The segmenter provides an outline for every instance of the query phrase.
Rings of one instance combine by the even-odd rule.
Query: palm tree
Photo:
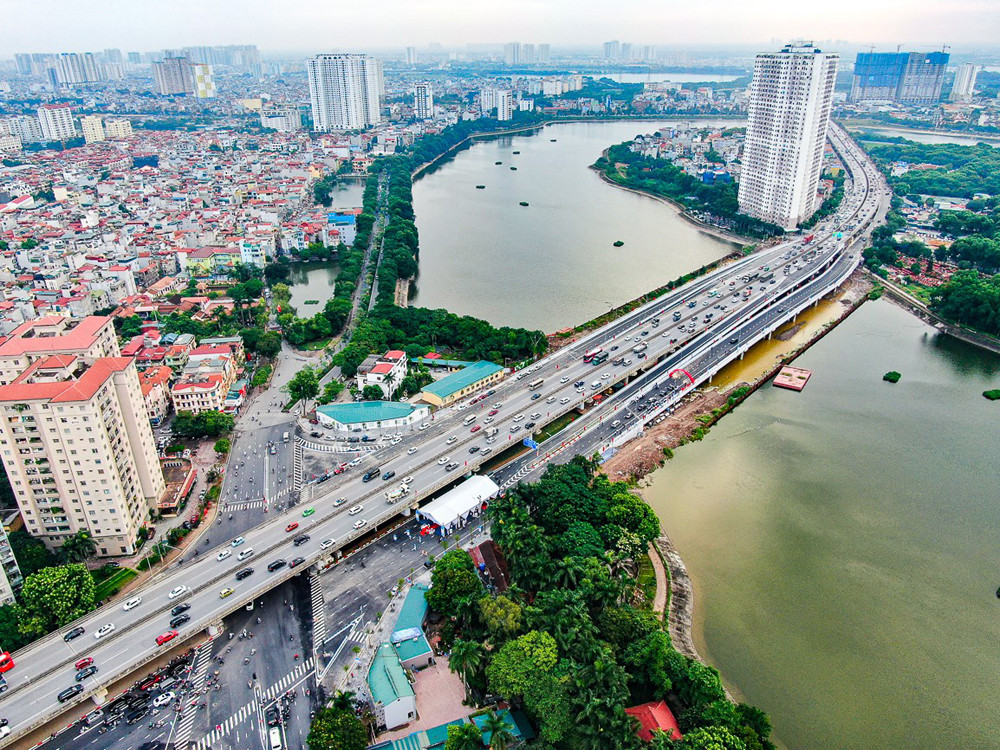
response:
[[[454,644],[449,659],[450,669],[459,673],[463,680],[467,699],[469,696],[468,679],[469,675],[478,671],[484,662],[485,654],[482,645],[476,642],[457,639]]]
[[[352,691],[338,691],[331,702],[330,706],[335,709],[343,711],[354,711],[356,703],[356,694]]]
[[[81,562],[92,556],[96,553],[97,547],[96,542],[88,531],[84,530],[80,530],[75,534],[66,538],[60,549],[63,558],[68,562]]]
[[[392,400],[393,389],[393,385],[396,379],[395,374],[391,371],[384,376],[384,381],[386,385],[386,389],[387,391],[386,395],[387,399]]]
[[[511,724],[503,717],[491,710],[483,722],[482,727],[482,733],[490,735],[489,746],[490,750],[505,750],[516,738],[514,734],[511,730]]]
[[[476,724],[453,725],[448,727],[448,736],[445,745],[446,750],[482,750],[483,746],[481,733]]]

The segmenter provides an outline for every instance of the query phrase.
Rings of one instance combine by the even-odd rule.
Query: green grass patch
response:
[[[115,594],[119,591],[128,583],[138,576],[138,572],[130,568],[118,568],[109,576],[98,582],[95,575],[95,584],[96,582],[95,597],[96,601],[101,601]],[[95,574],[101,571],[105,571],[106,567],[93,572]]]
[[[929,305],[931,301],[932,290],[920,284],[908,284],[903,285],[903,289],[922,302]]]
[[[319,304],[319,300],[315,300],[311,299],[309,300],[305,300],[304,303],[306,305],[317,305]]]
[[[320,339],[315,341],[308,342],[298,346],[297,348],[306,351],[322,351],[330,344],[333,339],[331,338]]]
[[[656,580],[655,571],[648,555],[641,555],[638,560],[639,564],[639,570],[637,580],[637,585],[644,595],[644,608],[651,610],[655,599],[656,591]]]
[[[580,416],[574,409],[566,414],[553,421],[542,429],[534,433],[533,439],[539,443],[553,436],[568,426]]]

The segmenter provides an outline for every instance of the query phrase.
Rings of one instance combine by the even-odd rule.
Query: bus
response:
[[[608,352],[601,351],[601,352],[595,355],[590,361],[593,365],[599,365],[603,363],[608,360],[609,356]]]
[[[599,347],[584,353],[583,361],[588,363],[595,359],[593,358],[603,352],[603,348]]]
[[[536,390],[542,386],[544,379],[539,378],[531,382],[527,386],[529,390]]]

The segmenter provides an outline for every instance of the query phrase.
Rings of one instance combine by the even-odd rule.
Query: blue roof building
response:
[[[405,668],[412,669],[428,666],[433,655],[432,649],[423,631],[423,627],[428,607],[425,596],[429,586],[415,583],[409,590],[401,608],[395,624],[395,628],[390,637],[390,641],[400,661]]]
[[[421,392],[421,399],[435,406],[442,406],[447,405],[479,389],[502,380],[505,374],[505,368],[488,361],[478,361],[427,386]]]

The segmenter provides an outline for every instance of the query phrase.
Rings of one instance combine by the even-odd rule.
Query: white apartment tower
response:
[[[409,46],[405,48],[405,56],[407,65],[415,65],[417,61],[417,52],[416,47]]]
[[[191,61],[185,57],[167,57],[163,60],[152,64],[154,79],[158,92],[162,95],[168,95],[189,94],[194,92],[194,82]]]
[[[964,63],[958,68],[950,96],[951,101],[968,102],[972,100],[978,74],[980,66],[970,63]]]
[[[166,489],[133,358],[120,357],[112,318],[92,316],[78,321],[52,316],[21,324],[0,346],[0,453],[27,531],[55,546],[82,529],[91,532],[101,557],[134,553],[138,531]]]
[[[480,106],[483,116],[490,116],[495,110],[497,119],[503,121],[512,119],[513,103],[513,98],[511,90],[500,89],[499,88],[484,88],[480,90]]]
[[[209,98],[215,98],[217,92],[213,72],[213,66],[206,64],[194,64],[191,69],[194,82],[194,91],[195,97],[200,99]]]
[[[384,87],[381,61],[361,54],[321,54],[306,62],[314,126],[317,131],[344,130],[360,130],[378,123],[381,118],[380,108]]]
[[[823,52],[807,42],[786,45],[780,52],[757,54],[749,94],[748,119],[738,196],[739,209],[743,213],[791,230],[814,212],[836,75],[837,55]]]
[[[101,117],[98,115],[88,115],[81,118],[81,127],[86,144],[104,141],[106,136]]]
[[[133,134],[132,126],[130,121],[126,119],[118,119],[114,120],[108,120],[105,124],[105,133],[107,138],[112,139],[124,139],[131,138]]]
[[[430,83],[424,82],[415,84],[414,112],[416,119],[425,120],[430,119],[434,116],[433,89]]]
[[[42,138],[48,141],[62,141],[74,138],[76,134],[72,110],[69,105],[48,104],[40,106],[37,111]]]

